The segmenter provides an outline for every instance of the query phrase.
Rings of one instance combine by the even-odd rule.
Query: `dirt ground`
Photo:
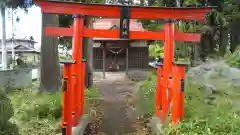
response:
[[[103,114],[98,127],[98,135],[147,135],[148,133],[147,129],[144,124],[143,122],[137,120],[137,119],[134,113],[134,107],[133,109],[134,99],[134,94],[139,88],[141,84],[141,83],[134,82],[127,78],[126,78],[124,74],[120,74],[116,73],[115,74],[107,75],[107,79],[100,79],[95,81],[94,87],[98,88],[100,92],[102,100],[100,104],[100,109],[103,113]]]

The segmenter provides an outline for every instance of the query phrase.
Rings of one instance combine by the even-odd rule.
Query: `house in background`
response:
[[[93,38],[93,67],[96,72],[98,70],[103,71],[103,75],[105,78],[105,72],[114,71],[125,71],[127,75],[129,70],[144,69],[148,69],[149,56],[148,45],[148,41],[144,40],[137,40],[123,39],[97,38]],[[102,19],[96,19],[93,24],[93,29],[98,29],[119,30],[120,26],[120,20],[118,19],[100,18]],[[136,20],[130,20],[130,31],[144,31],[144,29],[142,23],[141,23]]]
[[[35,43],[38,43],[33,40],[34,39],[14,39],[14,42],[11,40],[13,39],[8,39],[6,42],[6,46],[8,57],[8,64],[11,64],[12,62],[12,43],[15,43],[14,44],[14,49],[15,57],[15,61],[17,58],[21,58],[27,65],[31,67],[31,66],[35,66],[39,65],[40,61],[40,51],[35,49],[34,46]],[[2,48],[0,45],[0,63],[2,60],[2,52],[1,48]],[[1,45],[1,40],[0,43]]]

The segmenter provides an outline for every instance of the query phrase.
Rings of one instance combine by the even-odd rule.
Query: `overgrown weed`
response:
[[[18,125],[19,129],[20,135],[55,135],[60,132],[61,110],[61,102],[62,93],[60,92],[54,94],[50,93],[44,92],[39,93],[38,90],[34,89],[27,89],[23,90],[16,90],[13,92],[9,93],[10,98],[12,102],[14,110],[14,115],[11,119],[11,123],[12,122]],[[85,110],[86,114],[88,111],[88,106],[90,106],[93,104],[97,103],[97,102],[99,98],[99,93],[97,89],[86,89],[85,92]]]

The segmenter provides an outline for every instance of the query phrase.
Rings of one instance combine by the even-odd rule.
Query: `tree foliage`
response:
[[[158,6],[177,7],[179,2],[181,7],[196,7],[211,6],[215,6],[216,8],[206,16],[206,19],[204,23],[195,23],[187,21],[180,21],[181,26],[177,25],[178,29],[183,32],[201,32],[201,38],[200,49],[197,50],[203,61],[206,57],[213,56],[223,56],[226,52],[229,38],[228,35],[230,29],[232,35],[231,39],[232,39],[231,49],[229,50],[234,51],[236,47],[236,45],[240,44],[240,41],[236,40],[240,38],[238,38],[240,28],[237,28],[239,25],[240,16],[239,9],[237,5],[239,5],[239,1],[237,0],[182,0],[150,0],[154,6]],[[144,27],[151,31],[160,29],[163,24],[158,21],[144,21]],[[177,43],[180,47],[189,43],[181,44]],[[185,50],[182,47],[181,50]],[[188,49],[184,51],[190,51]],[[189,47],[184,47],[187,48]]]
[[[40,84],[40,90],[43,91],[55,92],[59,91],[61,84],[60,67],[59,63],[58,50],[58,41],[57,37],[52,37],[43,35],[42,38],[40,65],[41,69]],[[43,28],[48,25],[53,26],[58,26],[58,15],[50,14],[43,14],[42,21]]]
[[[1,0],[0,3],[0,5],[9,7],[14,8],[18,8],[19,7],[25,9],[26,9],[32,6],[33,4],[32,5],[31,0]]]
[[[230,43],[231,41],[230,47],[230,51],[233,53],[240,44],[239,36],[240,34],[239,32],[240,28],[240,22],[239,24],[240,18],[240,8],[239,10],[240,1],[236,0],[226,0],[224,4],[224,15],[226,19],[229,23],[228,26],[230,30]]]

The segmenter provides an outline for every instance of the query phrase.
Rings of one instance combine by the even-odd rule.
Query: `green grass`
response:
[[[179,125],[178,130],[179,134],[190,135],[195,135],[193,134],[202,135],[239,135],[240,133],[240,115],[239,111],[235,108],[235,104],[239,102],[240,101],[239,96],[240,98],[239,93],[231,94],[226,91],[231,91],[226,89],[224,90],[219,90],[220,92],[213,97],[217,98],[215,100],[211,100],[202,92],[196,86],[189,84],[186,86],[185,99],[185,117],[183,122]],[[238,95],[238,98],[236,98],[236,95]]]
[[[187,82],[185,88],[185,104],[184,110],[185,112],[184,121],[181,122],[178,127],[175,127],[178,135],[240,135],[240,115],[239,110],[237,105],[240,100],[240,91],[235,90],[230,90],[231,88],[226,89],[218,90],[220,92],[215,95],[214,94],[215,100],[209,100],[212,99],[208,97],[207,94],[200,91],[198,86],[194,86],[189,82]],[[154,115],[155,95],[156,75],[151,74],[148,80],[145,81],[143,85],[140,89],[137,94],[136,110],[140,118],[141,117],[148,118]],[[170,129],[170,124],[165,130],[165,134],[171,134]],[[236,91],[233,94],[232,91]]]
[[[61,99],[62,95],[61,92],[53,94],[47,93],[39,93],[37,90],[33,89],[27,89],[23,90],[16,90],[8,94],[12,102],[13,107],[15,112],[13,117],[9,120],[13,123],[17,124],[19,129],[20,135],[55,135],[60,132],[61,110]],[[98,90],[94,89],[89,89],[85,90],[85,111],[87,114],[88,110],[88,106],[90,106],[95,103],[98,99],[99,95]]]
[[[228,64],[234,67],[239,68],[240,68],[240,48],[238,48],[238,50],[237,48],[235,52],[231,54],[232,53],[226,54],[225,59],[227,63],[230,63]]]

